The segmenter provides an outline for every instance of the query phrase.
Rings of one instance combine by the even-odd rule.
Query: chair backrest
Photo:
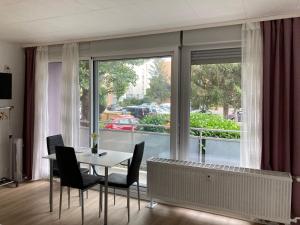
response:
[[[145,143],[143,142],[140,143],[135,145],[135,147],[132,159],[128,170],[127,181],[128,185],[130,185],[138,181],[139,177],[139,173],[140,167],[142,160],[144,151],[144,147]]]
[[[71,147],[55,146],[56,152],[56,160],[57,162],[60,175],[61,183],[62,186],[66,186],[74,188],[81,189],[83,185],[82,176],[80,172],[74,149]]]
[[[61,134],[57,134],[59,135],[48,136],[46,139],[47,143],[47,148],[49,156],[50,154],[55,154],[55,147],[58,146],[64,146],[64,142]],[[57,163],[55,160],[53,163],[53,169],[55,176],[59,176],[59,174],[57,174],[58,168]]]
[[[47,142],[48,155],[56,153],[55,152],[55,147],[58,146],[64,146],[64,142],[61,134],[58,135],[50,136],[49,136],[46,138]]]

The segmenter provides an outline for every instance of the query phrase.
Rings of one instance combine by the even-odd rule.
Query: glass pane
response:
[[[60,62],[52,62],[48,64],[48,76],[49,74],[48,81],[48,113],[49,121],[49,136],[52,135],[56,135],[60,133],[60,123],[59,125],[60,119],[60,81],[62,74],[62,63]]]
[[[127,60],[122,60],[102,61],[98,63],[99,81],[99,135],[99,147],[103,149],[108,149],[118,151],[133,152],[134,145],[145,140],[145,148],[144,155],[141,167],[141,183],[146,183],[146,178],[145,174],[146,168],[146,160],[151,157],[159,157],[170,158],[170,110],[171,106],[170,102],[171,92],[171,57],[159,57],[155,58],[146,58]],[[127,169],[120,167],[114,169],[127,173]]]
[[[242,121],[241,94],[241,66],[238,61],[237,63],[227,63],[209,64],[191,65],[191,72],[190,123],[189,157],[191,161],[201,161],[207,163],[229,165],[233,165],[238,166],[240,158],[240,125]]]
[[[90,145],[90,74],[89,61],[87,60],[81,60],[79,63],[79,74],[80,96],[80,146],[83,147],[89,147]]]

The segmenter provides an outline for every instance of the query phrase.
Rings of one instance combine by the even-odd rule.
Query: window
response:
[[[79,75],[80,97],[80,147],[90,147],[90,79],[89,60],[81,60],[79,63]],[[61,133],[60,128],[60,101],[57,100],[60,99],[60,85],[62,73],[62,62],[50,62],[48,65],[48,72],[49,76],[48,85],[48,109],[49,121],[52,121],[49,124],[49,135],[55,135]]]
[[[80,146],[83,147],[89,147],[90,145],[90,107],[91,109],[90,100],[90,74],[89,61],[87,60],[81,60],[79,63],[79,75],[80,97]]]
[[[120,60],[97,61],[98,81],[99,132],[100,136],[98,146],[103,149],[108,149],[118,151],[133,151],[134,145],[145,140],[145,145],[144,156],[141,167],[141,183],[146,183],[146,178],[145,174],[146,168],[146,160],[150,157],[159,157],[170,158],[170,114],[171,106],[170,102],[171,94],[171,57],[155,57],[153,58],[144,58]],[[122,166],[114,169],[126,173],[126,171]]]
[[[60,62],[50,62],[48,65],[48,115],[49,123],[49,135],[55,135],[60,133],[60,127],[59,123],[60,119],[60,101],[57,100],[60,99],[60,81],[62,74],[62,63]]]
[[[242,121],[241,94],[241,76],[240,49],[222,49],[220,50],[210,50],[192,52],[191,62],[190,91],[190,106],[189,125],[190,129],[189,144],[189,159],[195,161],[199,161],[212,164],[217,164],[239,166],[240,162],[240,128]]]

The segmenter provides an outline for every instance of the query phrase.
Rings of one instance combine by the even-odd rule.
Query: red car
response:
[[[112,120],[112,122],[106,124],[105,127],[106,129],[121,130],[127,130],[132,131],[130,130],[135,130],[137,126],[136,125],[138,121],[134,116],[130,115],[121,115],[116,118]]]

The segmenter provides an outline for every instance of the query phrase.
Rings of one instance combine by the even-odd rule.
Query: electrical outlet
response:
[[[212,180],[213,182],[213,176],[209,174],[207,175],[206,176],[206,180],[211,182]]]
[[[10,67],[8,65],[4,65],[4,72],[9,73],[10,71]]]

